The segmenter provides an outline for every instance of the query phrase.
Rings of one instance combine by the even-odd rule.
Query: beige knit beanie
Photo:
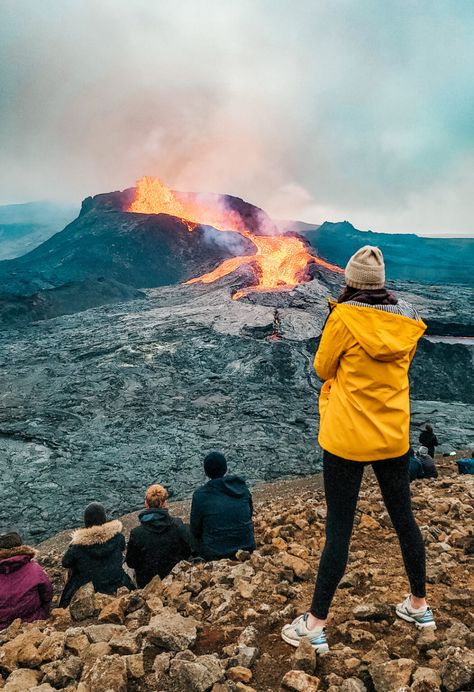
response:
[[[360,289],[372,289],[383,288],[385,284],[385,266],[382,252],[378,247],[366,245],[358,250],[350,259],[347,264],[345,270],[345,279],[347,286]]]

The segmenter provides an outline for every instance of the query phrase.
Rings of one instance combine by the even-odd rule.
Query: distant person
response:
[[[62,560],[63,567],[69,569],[69,576],[61,597],[59,607],[63,608],[67,607],[76,591],[82,586],[89,582],[93,584],[95,591],[107,594],[115,594],[118,588],[124,586],[130,589],[134,588],[132,581],[123,569],[123,553],[125,549],[125,539],[122,533],[122,523],[117,520],[107,521],[106,511],[102,504],[94,502],[86,507],[84,514],[84,527],[73,532],[71,542]]]
[[[166,577],[177,563],[190,557],[191,551],[189,535],[181,519],[172,517],[167,507],[168,492],[163,486],[156,484],[149,487],[145,496],[145,509],[139,514],[140,526],[134,528],[131,532],[126,555],[126,564],[135,571],[137,586],[142,589],[154,576],[158,575],[162,578]]]
[[[36,552],[33,548],[23,544],[21,537],[17,532],[0,535],[0,630],[6,629],[16,618],[29,622],[48,619],[53,593],[53,588],[45,571],[35,560]]]
[[[421,461],[419,460],[412,447],[410,447],[409,452],[409,476],[410,482],[419,479],[423,478],[423,467]]]
[[[426,424],[424,430],[420,433],[419,437],[419,441],[420,445],[427,447],[427,452],[432,459],[434,459],[435,451],[435,447],[438,446],[438,441],[436,436],[433,431],[433,428],[430,424]]]
[[[318,441],[323,451],[323,468],[326,503],[326,542],[322,553],[310,610],[282,628],[283,640],[297,648],[304,638],[320,653],[328,650],[325,628],[332,600],[346,568],[358,497],[365,468],[370,464],[377,479],[385,505],[398,538],[412,594],[395,607],[397,615],[419,627],[435,627],[432,611],[425,600],[425,548],[423,538],[412,512],[409,477],[409,439],[410,411],[408,371],[419,340],[427,328],[413,307],[387,290],[385,286],[385,270],[382,252],[377,247],[364,246],[351,257],[345,269],[346,286],[336,302],[330,300],[330,313],[324,327],[314,362],[317,375],[324,381],[319,398],[320,420]],[[376,558],[383,560],[382,552]]]
[[[460,459],[456,462],[458,467],[459,474],[474,474],[474,449],[471,452],[471,457]]]
[[[190,523],[191,532],[199,545],[199,555],[206,560],[216,560],[224,558],[234,558],[236,553],[240,549],[251,551],[255,549],[254,531],[252,518],[253,507],[251,494],[244,480],[236,475],[226,475],[227,465],[225,456],[218,452],[212,452],[204,458],[204,471],[210,480],[193,493]]]
[[[418,477],[427,479],[428,478],[438,478],[438,473],[433,458],[428,454],[428,450],[426,446],[420,446],[416,456],[421,465],[422,469],[421,473],[422,475]]]

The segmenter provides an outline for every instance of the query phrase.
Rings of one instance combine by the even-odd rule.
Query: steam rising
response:
[[[382,3],[377,0],[314,1],[310,0],[199,0],[96,0],[90,3],[83,0],[3,0],[0,11],[0,61],[2,72],[0,139],[3,165],[0,172],[0,204],[43,198],[77,201],[89,194],[127,188],[144,174],[162,177],[173,189],[222,192],[240,196],[266,209],[274,217],[314,221],[349,219],[359,227],[385,231],[472,232],[471,193],[474,181],[474,149],[472,125],[473,15],[471,0],[443,3],[422,0],[412,3]]]

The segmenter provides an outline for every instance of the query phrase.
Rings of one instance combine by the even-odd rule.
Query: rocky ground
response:
[[[239,302],[231,300],[231,290],[246,278],[234,274],[218,284],[168,287],[146,290],[146,299],[94,309],[0,332],[0,527],[6,530],[18,529],[33,543],[80,523],[85,504],[99,499],[115,517],[140,507],[144,488],[152,482],[165,482],[175,499],[187,498],[202,480],[202,457],[214,447],[226,452],[231,470],[245,475],[250,483],[317,473],[319,466],[317,398],[320,384],[311,366],[327,311],[327,296],[339,293],[339,277],[322,269],[315,280],[286,292],[253,294]],[[472,367],[474,348],[459,337],[459,343],[433,343],[423,338],[412,366],[412,439],[416,445],[420,426],[431,420],[446,451],[470,447],[474,442]],[[434,325],[435,334],[468,334],[471,322],[472,291],[465,287],[426,287],[406,282],[395,287]],[[271,341],[273,307],[279,306],[285,334],[282,341]]]
[[[328,629],[331,652],[318,658],[305,644],[294,650],[280,639],[280,627],[306,608],[311,596],[317,562],[323,542],[325,508],[319,478],[273,485],[256,498],[257,549],[252,555],[241,553],[238,561],[222,561],[200,565],[181,562],[165,580],[154,579],[143,591],[121,591],[115,598],[94,593],[90,586],[83,587],[67,610],[54,609],[51,620],[26,626],[17,621],[0,635],[0,685],[6,692],[63,690],[69,692],[207,692],[269,692],[280,689],[289,692],[394,692],[465,691],[474,689],[474,596],[473,557],[474,477],[456,475],[453,461],[438,459],[439,480],[416,482],[412,486],[413,504],[427,547],[429,595],[439,629],[418,632],[411,624],[395,619],[393,605],[404,597],[407,587],[398,544],[371,472],[366,473],[359,504],[349,566],[337,592]],[[43,544],[40,556],[59,592],[65,577],[58,564],[64,539]]]

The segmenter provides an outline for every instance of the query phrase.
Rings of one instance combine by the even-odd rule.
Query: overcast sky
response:
[[[222,192],[238,195],[265,208],[272,216],[316,222],[348,219],[358,227],[389,232],[474,233],[472,202],[474,186],[474,0],[0,0],[0,204],[46,199],[76,202],[91,194],[129,187],[143,174],[156,175],[177,189]]]

